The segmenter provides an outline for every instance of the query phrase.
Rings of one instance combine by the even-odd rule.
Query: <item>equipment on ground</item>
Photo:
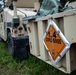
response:
[[[9,0],[7,1],[4,2],[6,3],[2,2],[4,3],[0,2],[3,4],[0,4],[1,5],[0,8],[0,40],[3,39],[1,40],[7,41],[8,47],[8,49],[10,53],[14,58],[19,59],[26,59],[28,57],[29,45],[29,37],[27,32],[26,23],[25,25],[22,21],[23,16],[24,17],[36,15],[37,12],[36,11],[37,7],[34,8],[34,2],[36,6],[36,3],[38,3],[38,0],[31,0],[31,3],[30,0],[26,1],[28,0]]]
[[[65,73],[70,73],[75,70],[76,70],[76,1],[72,3],[68,4],[68,3],[63,7],[72,6],[73,8],[73,9],[62,12],[57,12],[58,10],[58,6],[56,2],[58,0],[44,0],[41,7],[38,12],[41,14],[38,14],[38,15],[26,18],[23,18],[23,20],[25,23],[26,24],[27,22],[27,29],[29,36],[30,52],[31,54],[47,63],[64,72]],[[52,12],[51,5],[53,9],[54,10],[52,14],[50,13]],[[45,6],[47,7],[44,7]]]

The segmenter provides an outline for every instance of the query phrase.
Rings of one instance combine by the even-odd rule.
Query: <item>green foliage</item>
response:
[[[0,75],[66,75],[66,74],[60,71],[46,63],[35,57],[31,55],[29,55],[29,58],[25,60],[21,61],[18,61],[18,62],[14,59],[13,58],[8,52],[7,45],[6,43],[0,43]],[[69,75],[76,75],[76,72],[73,73]]]

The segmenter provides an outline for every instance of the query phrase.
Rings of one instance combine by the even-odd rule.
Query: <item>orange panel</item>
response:
[[[53,60],[57,60],[56,59],[64,48],[65,48],[66,45],[65,44],[61,38],[58,34],[58,32],[56,32],[55,27],[54,29],[53,25],[50,25],[47,32],[46,33],[46,37],[45,35],[44,41],[47,47],[48,48],[51,55],[53,59]]]

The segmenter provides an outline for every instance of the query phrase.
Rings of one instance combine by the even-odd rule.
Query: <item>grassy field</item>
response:
[[[66,75],[66,74],[49,65],[50,64],[47,64],[44,62],[31,55],[29,55],[29,58],[20,62],[18,62],[14,59],[12,57],[9,53],[7,48],[7,44],[5,43],[0,43],[0,75]],[[76,75],[76,71],[70,74],[71,75]]]

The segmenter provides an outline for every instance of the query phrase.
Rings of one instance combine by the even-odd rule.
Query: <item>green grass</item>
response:
[[[57,69],[42,61],[31,55],[29,55],[29,58],[20,62],[16,62],[15,58],[14,60],[13,57],[9,54],[8,50],[7,45],[6,43],[0,43],[0,75],[67,75],[59,70],[57,70]],[[76,75],[76,72],[74,72],[69,75]]]

